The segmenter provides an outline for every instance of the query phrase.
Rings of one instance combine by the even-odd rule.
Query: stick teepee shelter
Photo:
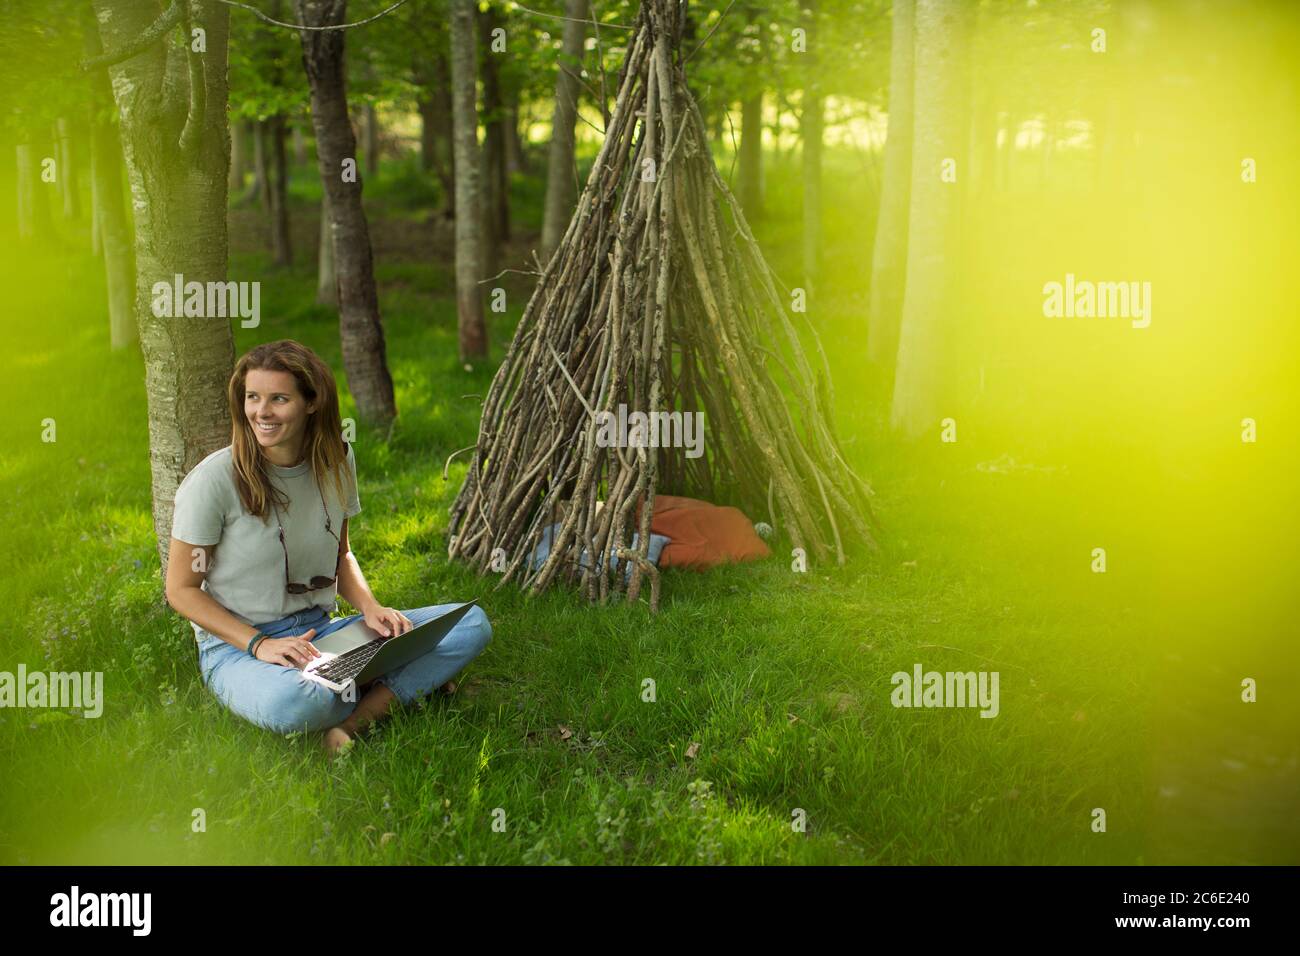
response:
[[[604,141],[566,234],[545,268],[487,396],[473,458],[450,515],[449,555],[537,593],[559,578],[575,581],[590,600],[637,599],[645,576],[651,577],[651,606],[658,605],[658,574],[646,556],[656,491],[691,493],[765,519],[808,558],[843,562],[850,541],[872,543],[869,489],[844,460],[829,419],[830,377],[824,353],[810,324],[797,331],[789,294],[781,294],[743,215],[713,163],[699,111],[687,87],[680,52],[682,6],[671,0],[644,0],[633,30]],[[631,413],[704,413],[704,454],[691,458],[679,447],[612,447],[600,439],[600,422],[623,406]],[[551,546],[544,562],[532,557],[545,537]]]

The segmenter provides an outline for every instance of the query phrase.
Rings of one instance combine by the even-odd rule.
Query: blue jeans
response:
[[[255,659],[221,639],[208,634],[200,643],[200,669],[204,683],[227,708],[258,726],[283,734],[299,731],[321,731],[341,723],[357,706],[321,684],[305,679],[298,669]],[[387,686],[403,706],[427,695],[459,673],[491,641],[492,629],[484,612],[477,606],[471,608],[434,649],[374,681]],[[316,628],[313,642],[362,617],[355,615],[331,621],[325,607],[313,607],[273,622],[255,626],[270,637],[294,636]],[[457,605],[447,604],[402,611],[416,626]]]

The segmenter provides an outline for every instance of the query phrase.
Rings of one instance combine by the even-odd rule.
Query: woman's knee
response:
[[[485,612],[477,605],[472,605],[449,632],[448,639],[458,647],[466,647],[476,654],[490,643],[494,631]],[[459,605],[433,605],[404,612],[417,625],[456,609]]]
[[[259,708],[259,724],[278,733],[287,734],[296,731],[312,732],[324,730],[336,725],[346,714],[342,699],[322,685],[300,679],[296,681],[285,681]]]
[[[466,614],[462,620],[461,625],[473,639],[480,651],[490,643],[493,635],[492,627],[486,614],[481,607],[474,605]]]

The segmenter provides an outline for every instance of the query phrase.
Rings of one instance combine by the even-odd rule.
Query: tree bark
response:
[[[901,312],[907,264],[909,198],[912,172],[911,163],[913,127],[913,56],[915,0],[894,0],[892,16],[889,109],[884,161],[885,169],[875,237],[870,295],[868,338],[868,355],[871,361],[892,367],[898,349],[898,325]]]
[[[426,172],[433,172],[437,164],[436,152],[437,148],[437,130],[434,100],[428,95],[421,95],[417,102],[417,110],[421,120],[420,144],[421,148],[421,168]]]
[[[807,32],[807,52],[803,54],[806,67],[800,118],[800,127],[802,143],[803,227],[802,255],[805,287],[810,298],[813,294],[820,277],[822,218],[821,212],[822,158],[824,124],[823,111],[824,107],[819,74],[821,66],[817,48],[820,31],[816,29],[818,14],[817,0],[807,0],[805,7],[809,14]]]
[[[318,277],[316,299],[318,304],[337,308],[338,304],[337,284],[334,260],[333,239],[327,192],[323,192],[321,204],[318,253]]]
[[[436,154],[437,171],[443,190],[443,214],[446,219],[453,219],[455,215],[455,177],[453,100],[450,61],[445,52],[439,51],[435,59],[435,74],[433,90],[433,100],[435,111],[435,126],[438,143]]]
[[[205,29],[206,53],[194,54],[169,38],[110,68],[135,216],[136,314],[146,372],[154,526],[164,577],[166,572],[175,491],[184,475],[207,455],[229,442],[231,424],[225,393],[235,354],[230,319],[223,317],[155,317],[152,290],[155,281],[170,284],[178,273],[188,282],[224,281],[228,251],[226,213],[229,156],[226,67],[229,9],[210,0],[196,0],[189,8],[195,25]],[[94,0],[102,44],[110,52],[139,37],[159,17],[158,3]],[[203,87],[191,89],[190,76],[196,74]]]
[[[17,206],[18,232],[20,240],[26,242],[47,242],[52,236],[52,227],[47,186],[41,179],[41,151],[30,137],[27,142],[17,143],[16,152],[17,176]]]
[[[555,104],[548,164],[548,177],[541,242],[541,262],[548,262],[559,244],[572,215],[577,193],[577,172],[575,168],[575,130],[579,85],[577,74],[580,70],[585,36],[585,24],[576,21],[587,15],[589,0],[567,0],[565,15],[570,19],[564,23],[561,54],[558,63],[555,90]]]
[[[90,135],[93,229],[103,255],[106,280],[111,349],[118,350],[134,345],[138,340],[134,310],[135,288],[134,257],[132,248],[133,236],[126,217],[122,187],[123,152],[118,128],[107,111],[115,107],[106,69],[94,71],[89,78],[92,102]],[[93,13],[89,5],[83,7],[85,54],[89,57],[99,56],[103,51]]]
[[[519,105],[520,93],[516,88],[511,94],[505,123],[506,139],[506,165],[507,183],[510,175],[528,172],[528,159],[520,126],[521,121]]]
[[[763,97],[762,90],[742,101],[741,135],[738,162],[738,198],[749,220],[760,219],[763,213],[762,152],[762,121]]]
[[[259,200],[264,210],[270,213],[272,188],[269,167],[268,121],[260,120],[254,122],[254,180],[247,198]]]
[[[287,124],[283,114],[277,114],[267,122],[268,145],[271,153],[269,167],[270,178],[269,185],[272,250],[274,265],[288,268],[292,263],[292,254],[287,194],[288,168],[286,154]]]
[[[231,195],[237,194],[243,187],[247,165],[246,156],[247,120],[237,119],[230,123],[231,149],[231,161],[228,182],[228,190]]]
[[[943,398],[942,388],[950,357],[947,328],[954,321],[960,222],[961,190],[965,180],[968,110],[969,10],[963,0],[917,0],[915,15],[914,129],[907,268],[891,417],[893,427],[912,439],[938,426]],[[957,161],[957,182],[946,182],[940,177],[945,159]]]
[[[106,279],[111,350],[119,350],[135,345],[138,336],[133,308],[135,296],[135,277],[131,230],[126,219],[121,186],[121,147],[116,128],[109,122],[92,127],[92,168],[94,211],[103,256]]]
[[[363,107],[363,122],[362,127],[364,138],[363,151],[366,175],[371,178],[376,177],[379,163],[379,127],[374,104],[367,102]]]
[[[438,178],[442,190],[443,206],[440,212],[447,219],[454,218],[454,190],[452,114],[449,65],[445,53],[439,52],[429,61],[417,60],[415,71],[422,92],[417,101],[417,109],[421,119],[421,166],[426,171],[433,172]]]
[[[476,97],[477,73],[475,42],[475,0],[451,0],[451,72],[454,130],[456,227],[455,242],[459,353],[462,361],[487,358],[488,345],[482,298],[478,283],[483,277],[481,235],[481,196]]]
[[[307,152],[305,136],[300,121],[295,121],[292,125],[292,143],[294,154],[294,161],[297,166],[305,166],[307,163]]]
[[[80,219],[81,214],[80,194],[77,184],[77,173],[73,151],[73,134],[70,121],[65,118],[59,118],[56,123],[59,163],[59,180],[62,203],[63,218],[70,220]]]
[[[804,92],[800,121],[802,142],[803,220],[803,236],[802,253],[805,283],[810,295],[819,282],[822,224],[821,206],[822,196],[823,104],[821,94],[814,81]]]
[[[344,33],[341,29],[300,31],[304,65],[311,89],[311,113],[316,136],[319,167],[330,213],[339,304],[341,348],[348,384],[363,420],[386,427],[396,415],[393,385],[387,364],[385,339],[379,308],[368,225],[362,202],[362,177],[358,169],[354,181],[344,181],[344,160],[356,160],[356,145],[348,114],[344,69]],[[347,0],[296,0],[300,23],[314,26],[337,25],[346,21]]]
[[[491,31],[500,24],[500,15],[492,7],[486,13],[481,12],[478,19],[484,53],[483,68],[483,122],[485,134],[481,159],[484,171],[483,190],[483,211],[485,218],[484,245],[484,271],[487,276],[498,273],[503,244],[509,239],[509,226],[506,155],[505,112],[500,79],[500,60],[502,55],[491,51]]]

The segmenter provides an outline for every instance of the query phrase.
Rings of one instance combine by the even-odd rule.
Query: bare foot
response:
[[[326,751],[332,757],[336,757],[350,750],[354,744],[353,738],[341,727],[336,726],[325,731],[323,740]]]

